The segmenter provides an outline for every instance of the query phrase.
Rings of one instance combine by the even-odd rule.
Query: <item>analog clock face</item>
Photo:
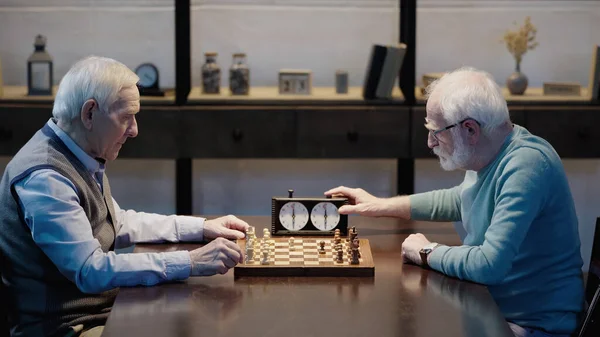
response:
[[[153,65],[149,64],[143,64],[136,69],[136,74],[140,78],[138,83],[140,87],[149,88],[155,85],[158,77],[157,69]]]
[[[290,231],[297,231],[301,229],[308,223],[309,217],[309,213],[306,207],[302,204],[298,202],[287,202],[281,209],[279,213],[279,220],[283,227]]]
[[[338,213],[338,209],[333,203],[329,202],[320,202],[312,209],[311,214],[311,220],[313,225],[318,229],[324,231],[329,231],[336,227],[340,220],[340,214]]]

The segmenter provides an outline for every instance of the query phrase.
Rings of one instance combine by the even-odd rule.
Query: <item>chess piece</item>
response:
[[[360,247],[360,243],[358,239],[354,239],[352,242],[351,247],[352,250],[356,249],[358,257],[360,258],[361,256],[359,248]]]
[[[295,238],[291,237],[289,239],[289,250],[292,251],[295,249],[294,246],[294,239]]]
[[[334,234],[334,235],[339,236],[340,234],[340,229],[335,229]]]
[[[337,250],[336,258],[336,262],[341,263],[343,262],[343,251],[344,250],[341,249]]]
[[[341,243],[341,239],[339,235],[336,235],[334,238],[334,245],[340,244]]]
[[[350,264],[359,264],[359,252],[358,248],[354,248],[354,246],[351,251],[351,257]]]
[[[350,231],[350,242],[351,242],[357,237],[358,233],[355,226],[353,226]]]
[[[264,247],[263,246],[262,257],[263,257],[261,263],[263,265],[268,265],[269,263],[269,251],[268,249],[264,249]]]
[[[247,246],[246,247],[246,263],[250,263],[254,261],[254,247],[251,245]]]
[[[318,250],[319,254],[325,254],[325,241],[320,241],[319,244],[319,248]]]

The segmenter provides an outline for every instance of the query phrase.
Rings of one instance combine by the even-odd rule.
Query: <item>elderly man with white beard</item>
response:
[[[335,187],[324,194],[350,198],[350,204],[340,208],[340,213],[379,217],[395,217],[414,220],[462,222],[466,235],[461,246],[452,247],[432,242],[420,233],[410,235],[402,244],[404,261],[433,269],[449,276],[486,285],[505,317],[515,336],[567,336],[576,329],[583,304],[582,260],[575,207],[561,159],[549,143],[520,126],[511,123],[507,103],[499,87],[489,74],[472,68],[461,68],[446,75],[429,86],[425,127],[429,130],[428,145],[439,158],[442,168],[446,170],[465,170],[465,177],[461,184],[452,188],[390,198],[378,198],[359,188]]]

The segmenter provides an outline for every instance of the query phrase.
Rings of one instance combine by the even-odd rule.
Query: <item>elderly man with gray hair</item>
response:
[[[499,87],[488,73],[469,68],[461,68],[442,77],[428,88],[427,114],[425,127],[429,130],[428,145],[439,158],[442,168],[446,170],[462,169],[466,171],[463,183],[453,188],[390,198],[378,198],[359,188],[337,187],[325,192],[326,195],[342,195],[351,199],[351,205],[340,207],[340,213],[382,217],[386,216],[406,219],[436,221],[461,221],[466,233],[462,246],[452,247],[431,242],[422,234],[412,234],[402,244],[403,260],[436,270],[450,276],[487,285],[489,290],[506,319],[515,336],[567,336],[576,329],[579,315],[583,308],[582,260],[575,207],[561,159],[549,143],[520,126],[511,124],[507,104]]]
[[[152,214],[122,209],[112,197],[104,163],[116,159],[124,143],[138,134],[136,115],[140,109],[139,94],[136,84],[139,79],[130,69],[115,60],[99,57],[89,57],[78,62],[69,70],[60,83],[53,108],[53,116],[8,163],[0,184],[0,251],[3,258],[0,271],[9,301],[9,322],[12,336],[99,336],[120,286],[149,286],[168,281],[182,280],[192,276],[205,276],[224,273],[243,260],[242,251],[229,239],[243,238],[248,224],[232,215],[210,220],[197,217]],[[114,250],[140,242],[176,242],[181,241],[211,241],[204,246],[192,251],[134,254],[115,254]]]

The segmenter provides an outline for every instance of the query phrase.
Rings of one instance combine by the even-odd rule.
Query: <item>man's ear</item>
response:
[[[467,131],[468,135],[468,143],[471,145],[475,145],[478,141],[481,135],[481,129],[479,125],[476,121],[471,120],[467,120],[463,124]]]
[[[80,117],[83,125],[87,130],[91,130],[92,126],[93,114],[97,112],[98,110],[98,106],[97,102],[93,99],[88,99],[82,106],[80,113]]]

